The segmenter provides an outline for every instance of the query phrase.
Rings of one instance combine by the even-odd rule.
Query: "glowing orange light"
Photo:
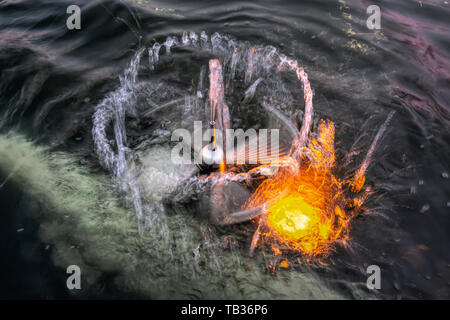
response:
[[[334,173],[335,161],[334,138],[334,124],[330,121],[321,121],[318,132],[316,137],[310,140],[308,145],[302,153],[302,160],[300,170],[294,170],[289,166],[282,166],[275,176],[262,182],[253,194],[247,204],[247,208],[262,206],[266,208],[265,212],[260,218],[259,222],[260,226],[259,230],[261,240],[277,245],[271,245],[275,256],[282,254],[280,248],[286,251],[294,251],[302,253],[308,259],[312,257],[325,257],[332,251],[334,243],[339,240],[342,244],[349,240],[349,233],[350,221],[355,213],[342,209],[349,203],[358,203],[353,198],[347,200],[345,187],[349,182],[336,177]],[[282,262],[279,267],[287,266]]]
[[[221,161],[220,165],[219,166],[219,171],[220,173],[224,173],[226,169],[226,165],[225,161]]]
[[[293,239],[300,239],[305,236],[309,229],[314,225],[319,223],[319,209],[311,206],[305,202],[301,196],[290,195],[281,199],[270,206],[268,210],[268,216],[267,216],[269,225],[278,233],[282,235],[285,235]]]

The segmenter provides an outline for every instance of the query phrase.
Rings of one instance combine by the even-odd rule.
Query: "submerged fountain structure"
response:
[[[370,188],[364,188],[365,175],[377,144],[394,113],[390,113],[381,127],[361,165],[344,177],[338,176],[335,152],[335,126],[331,120],[321,120],[313,131],[313,93],[306,72],[297,61],[286,56],[271,46],[256,46],[216,33],[210,36],[205,33],[184,32],[181,38],[169,37],[162,43],[156,42],[147,50],[139,49],[121,80],[121,86],[98,105],[94,117],[93,133],[96,151],[103,166],[114,173],[118,185],[135,207],[140,231],[144,232],[145,221],[151,221],[151,228],[161,230],[162,238],[167,237],[167,230],[164,226],[166,212],[180,212],[188,207],[214,224],[223,226],[251,221],[256,225],[250,249],[252,255],[257,247],[267,245],[271,247],[275,256],[290,252],[302,254],[306,259],[329,256],[336,244],[348,244],[351,220],[362,210],[364,202],[370,193]],[[161,205],[143,205],[146,195],[142,193],[130,166],[134,166],[127,137],[127,119],[133,119],[139,123],[146,123],[170,114],[179,114],[178,123],[196,135],[192,126],[195,120],[205,120],[206,126],[213,130],[212,147],[192,145],[194,153],[219,165],[189,166],[190,173],[182,178],[162,196]],[[237,159],[236,152],[258,159],[251,165],[237,161],[229,161],[227,144],[215,145],[218,133],[226,139],[226,129],[259,127],[280,129],[280,146],[276,157],[272,156],[272,145],[267,145],[255,152],[249,151],[248,142],[234,150],[231,159]],[[193,54],[201,67],[197,80],[192,79],[191,85],[182,88],[164,83],[165,79],[162,69],[176,65],[177,60]],[[141,57],[148,54],[147,71],[160,77],[139,82],[138,73]],[[209,67],[209,87],[205,84]]]

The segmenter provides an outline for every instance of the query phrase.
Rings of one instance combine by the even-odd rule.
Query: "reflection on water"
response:
[[[4,1],[0,5],[0,122],[1,132],[0,200],[8,214],[2,225],[3,249],[11,263],[1,272],[9,276],[2,296],[24,297],[29,293],[34,297],[62,297],[68,294],[64,289],[64,264],[75,258],[90,270],[92,289],[83,295],[127,295],[150,297],[168,297],[176,290],[180,297],[353,298],[449,298],[450,260],[448,225],[449,183],[449,66],[448,23],[449,5],[442,1],[367,1],[363,0],[303,1],[202,2],[150,1],[32,1]],[[152,47],[174,34],[180,39],[185,30],[230,35],[239,40],[258,45],[272,45],[281,52],[300,61],[308,74],[314,93],[314,104],[317,115],[335,121],[338,153],[342,158],[345,149],[365,150],[388,112],[398,111],[368,173],[368,183],[375,185],[379,192],[367,205],[373,214],[357,220],[352,229],[353,251],[338,250],[325,267],[298,265],[271,276],[264,268],[266,257],[248,258],[246,242],[253,227],[248,225],[217,230],[186,215],[171,218],[172,258],[157,257],[158,251],[151,239],[138,237],[132,208],[120,202],[107,175],[99,168],[92,135],[92,115],[104,99],[121,88],[120,78],[139,49]],[[152,75],[173,86],[166,89],[167,101],[182,97],[170,96],[192,79],[199,79],[199,60],[179,62],[154,55],[145,58],[159,61],[163,71]],[[377,295],[365,288],[366,268],[374,263],[382,269],[382,289]],[[65,26],[66,7],[74,2],[82,6],[82,29],[70,32]],[[375,3],[381,7],[381,30],[374,32],[366,28],[366,7]],[[129,133],[128,146],[139,150],[139,137],[147,130],[136,125]],[[142,148],[140,155],[149,174],[160,165],[146,166],[155,160]],[[22,282],[12,273],[13,265],[30,275],[30,281]],[[154,174],[171,188],[170,179],[177,179],[177,170],[164,177]],[[15,131],[27,136],[31,143],[8,133]],[[86,196],[86,201],[70,196],[74,191]],[[149,95],[128,96],[127,103]],[[44,173],[40,176],[22,168],[33,168]],[[150,77],[150,70],[141,70],[139,77]],[[346,161],[358,163],[362,158],[358,155]],[[158,148],[154,151],[163,157],[166,150]],[[130,167],[130,175],[143,168]],[[157,139],[149,130],[145,137]],[[61,203],[63,198],[78,205]],[[38,234],[43,243],[35,246]],[[293,96],[293,102],[301,101],[302,97]],[[24,159],[15,167],[14,159]],[[163,88],[139,88],[143,91]],[[119,222],[110,218],[123,216]],[[37,183],[45,178],[48,184]]]

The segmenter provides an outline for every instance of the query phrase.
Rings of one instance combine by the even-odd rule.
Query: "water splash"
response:
[[[161,55],[161,47],[167,57],[179,47],[190,47],[195,51],[202,51],[217,57],[223,67],[223,81],[226,91],[235,95],[242,94],[244,103],[252,105],[270,105],[275,114],[281,114],[287,110],[295,110],[294,99],[281,76],[286,71],[292,71],[302,83],[307,107],[311,102],[312,94],[307,77],[297,61],[286,56],[271,46],[253,46],[246,42],[237,41],[226,35],[215,33],[210,36],[206,33],[184,32],[181,37],[171,36],[160,42],[154,42],[152,47],[139,49],[120,78],[120,86],[99,103],[94,114],[92,131],[96,152],[102,165],[113,173],[118,187],[126,196],[127,201],[133,204],[136,213],[140,234],[147,233],[156,241],[164,243],[163,253],[173,257],[182,253],[172,249],[175,242],[173,230],[168,227],[167,218],[158,190],[146,190],[145,185],[161,181],[157,172],[147,175],[143,169],[153,173],[149,167],[140,167],[134,158],[135,151],[131,149],[127,140],[127,117],[133,119],[146,119],[165,109],[181,107],[181,114],[185,123],[210,109],[212,93],[205,84],[206,78],[206,66],[202,65],[199,71],[198,82],[191,94],[181,93],[178,89],[171,90],[161,83],[156,84],[150,81],[138,81],[138,72],[144,53],[148,54],[148,70],[153,71],[157,70]],[[205,225],[201,245],[190,248],[179,247],[181,251],[189,251],[193,256],[182,261],[197,264],[204,257],[208,257],[215,269],[221,274],[223,266],[220,257],[224,245],[224,240],[216,236],[212,228]],[[146,98],[147,104],[144,111],[138,105],[137,96],[140,90],[147,90],[151,96],[156,94],[156,98]],[[307,108],[306,127],[310,129],[312,118],[312,109]],[[170,173],[165,173],[163,178],[176,185],[177,177],[170,177]],[[228,246],[235,256],[238,252],[234,241],[226,241],[235,245]],[[113,128],[113,138],[108,137],[109,128]],[[218,179],[217,183],[223,182],[224,176]],[[200,190],[203,182],[197,180]],[[241,259],[237,256],[235,260],[239,264]],[[245,112],[253,112],[249,107]],[[170,190],[170,185],[163,190]],[[241,83],[246,84],[243,89]],[[282,120],[287,118],[278,117]]]
[[[137,216],[139,231],[142,235],[144,218],[141,197],[135,181],[131,176],[128,169],[127,156],[128,151],[125,121],[125,117],[127,113],[136,116],[134,89],[136,85],[137,73],[138,68],[144,49],[140,49],[135,55],[130,63],[129,67],[125,70],[124,75],[120,77],[120,86],[113,92],[108,95],[97,107],[93,117],[93,127],[92,131],[96,152],[102,165],[113,172],[120,190],[124,192],[127,196],[127,200],[133,203]],[[115,138],[116,152],[114,152],[107,138],[106,130],[112,121],[113,125]]]

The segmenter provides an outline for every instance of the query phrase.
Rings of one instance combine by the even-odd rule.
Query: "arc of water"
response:
[[[365,182],[365,174],[372,160],[373,155],[376,148],[376,146],[383,135],[396,111],[391,111],[388,115],[386,119],[379,129],[363,161],[357,171],[354,177],[353,181],[353,185],[352,187],[354,192],[360,192]]]
[[[142,51],[132,61],[130,68],[126,70],[122,85],[118,90],[104,100],[98,107],[94,115],[94,123],[93,132],[96,150],[102,164],[109,169],[113,171],[116,176],[120,175],[127,180],[125,176],[127,170],[122,167],[125,162],[125,143],[126,135],[124,131],[124,112],[134,112],[129,107],[133,97],[133,85],[136,80],[137,67]],[[243,49],[239,48],[237,42],[217,33],[209,37],[204,31],[200,36],[194,32],[184,32],[180,42],[176,37],[168,37],[162,45],[157,42],[148,50],[151,71],[159,61],[160,50],[162,46],[166,47],[166,53],[171,54],[171,48],[179,46],[191,46],[223,55],[227,52],[232,52],[230,59],[230,72],[229,79],[233,80],[238,66],[238,60],[247,53],[247,57],[251,57],[246,76],[247,80],[251,80],[254,64],[253,58],[261,48],[255,47]],[[270,48],[264,61],[269,62],[265,69],[270,70],[270,65],[275,66],[275,57],[280,62],[278,66],[282,69],[288,66],[290,70],[296,72],[298,80],[302,82],[305,102],[305,112],[300,132],[294,130],[295,126],[279,112],[272,112],[283,121],[292,135],[296,136],[291,153],[298,163],[299,168],[303,149],[307,142],[312,123],[313,108],[312,101],[312,91],[305,71],[298,65],[297,61],[289,59],[274,48]],[[224,89],[222,67],[219,60],[213,59],[210,63],[210,100],[213,111],[221,130],[228,128],[230,123],[229,112],[224,103]],[[114,152],[106,136],[106,127],[115,120],[119,123],[115,133],[119,135],[118,142],[118,155]],[[141,215],[139,196],[136,204],[135,202],[138,219]],[[245,214],[235,213],[240,217],[245,218]],[[271,106],[270,111],[278,111]],[[121,106],[124,101],[129,101],[125,105]],[[129,189],[137,189],[130,185]],[[147,116],[156,111],[148,112]]]
[[[117,180],[120,190],[128,193],[135,208],[138,224],[139,231],[142,235],[143,229],[143,212],[141,198],[140,194],[135,182],[130,173],[127,162],[127,147],[125,121],[125,117],[126,113],[136,113],[134,106],[134,89],[137,78],[137,72],[140,60],[144,50],[143,48],[136,53],[127,69],[124,71],[124,75],[120,77],[120,86],[117,90],[113,92],[98,105],[93,117],[94,126],[92,130],[96,151],[99,156],[102,165],[113,172]],[[106,129],[112,121],[117,149],[117,154],[113,151],[106,136]]]
[[[305,110],[301,127],[298,138],[294,141],[293,148],[292,156],[297,160],[298,164],[298,168],[300,168],[303,150],[307,143],[308,142],[309,134],[311,130],[313,117],[313,104],[312,102],[313,94],[309,80],[307,75],[303,68],[304,67],[299,66],[297,61],[293,60],[288,60],[287,63],[291,70],[295,72],[299,81],[301,81],[303,86],[305,105]]]
[[[224,94],[223,79],[221,62],[217,59],[211,59],[209,62],[209,68],[210,72],[209,76],[210,84],[210,88],[209,92],[211,109],[211,120],[215,124],[215,128],[219,130],[223,130],[223,114]]]
[[[222,66],[219,59],[212,59],[209,61],[209,65],[210,75],[209,73],[210,84],[209,97],[210,95],[211,118],[211,122],[213,126],[214,134],[214,144],[216,141],[216,130],[220,131],[219,134],[221,134],[223,143],[222,148],[223,153],[224,157],[221,166],[221,170],[225,164],[226,154],[226,130],[230,128],[230,120],[231,122],[229,111],[227,106],[225,106],[224,99],[224,86],[223,81]]]

